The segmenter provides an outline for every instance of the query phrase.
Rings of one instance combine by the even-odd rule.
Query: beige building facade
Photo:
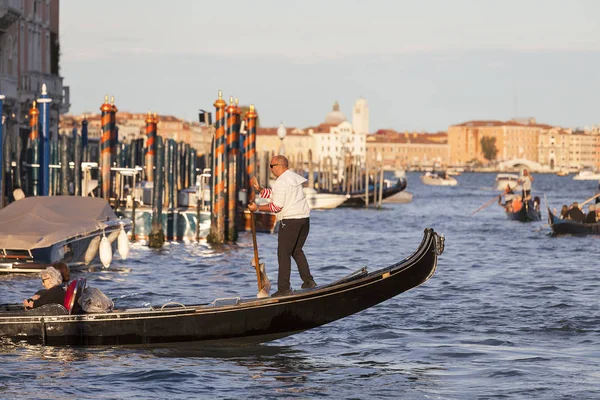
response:
[[[367,161],[370,166],[378,165],[381,159],[385,168],[389,169],[432,168],[442,168],[448,166],[450,151],[446,132],[440,132],[432,134],[422,133],[401,133],[391,130],[381,130],[367,137]]]

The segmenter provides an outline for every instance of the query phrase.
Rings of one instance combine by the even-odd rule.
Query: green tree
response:
[[[498,152],[496,145],[496,139],[497,138],[493,137],[483,136],[480,141],[483,154],[485,159],[489,161],[495,160]]]

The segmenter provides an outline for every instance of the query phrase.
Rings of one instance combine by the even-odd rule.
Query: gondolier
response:
[[[522,186],[523,198],[524,200],[529,198],[532,186],[532,182],[534,181],[533,175],[529,174],[527,169],[524,169],[523,172],[522,176],[520,177],[518,181]]]
[[[276,213],[280,224],[278,236],[278,290],[271,296],[275,297],[293,294],[290,283],[291,267],[291,257],[295,260],[303,282],[302,289],[313,288],[317,286],[310,272],[309,265],[303,250],[303,246],[308,236],[310,225],[309,217],[310,211],[302,186],[307,180],[303,177],[289,170],[287,158],[281,155],[271,158],[270,169],[277,179],[272,189],[261,188],[255,177],[251,177],[251,184],[255,190],[260,191],[260,197],[271,199],[271,203],[258,206],[255,202],[248,205],[249,211],[268,211]]]

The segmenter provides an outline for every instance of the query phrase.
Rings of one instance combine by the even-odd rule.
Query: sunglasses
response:
[[[271,164],[269,165],[271,169],[275,166],[280,165],[282,164]]]

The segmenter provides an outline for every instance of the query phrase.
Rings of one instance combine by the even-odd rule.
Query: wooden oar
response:
[[[251,228],[252,236],[254,251],[254,256],[253,263],[256,271],[259,294],[261,292],[262,288],[261,276],[260,271],[260,263],[259,259],[257,241],[256,236],[255,217],[254,212],[250,212],[251,218]]]
[[[494,198],[493,198],[485,204],[470,214],[469,216],[471,216],[487,207],[488,206],[495,200],[497,200],[498,196],[494,196]]]
[[[267,279],[263,279],[261,271],[261,266],[259,257],[258,252],[258,248],[256,235],[255,216],[254,212],[250,211],[250,217],[252,238],[253,242],[254,253],[253,262],[256,271],[258,288],[257,298],[269,297],[269,288],[263,287],[263,281],[267,281]],[[251,190],[249,198],[250,202],[254,202],[254,192],[255,191]]]
[[[600,197],[600,193],[599,193],[595,195],[582,203],[581,202],[581,207],[582,207],[589,202],[599,197]]]

